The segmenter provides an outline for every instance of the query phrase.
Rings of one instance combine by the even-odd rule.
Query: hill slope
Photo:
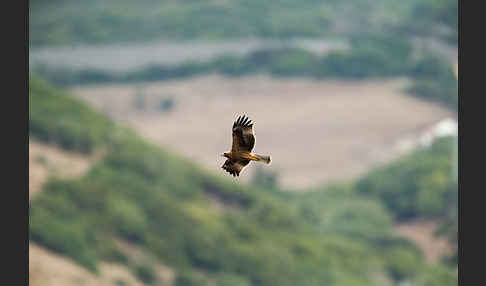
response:
[[[53,141],[66,148],[92,153],[100,148],[106,150],[106,155],[83,176],[76,179],[50,179],[42,191],[30,203],[30,240],[72,259],[96,274],[102,261],[110,261],[128,266],[143,282],[157,283],[156,267],[148,261],[134,261],[116,241],[123,240],[152,254],[162,263],[175,269],[174,285],[388,285],[404,280],[413,280],[416,285],[454,285],[457,279],[453,272],[440,265],[428,265],[417,249],[408,242],[393,236],[390,231],[390,214],[376,201],[360,197],[345,187],[337,187],[318,194],[322,199],[339,208],[313,208],[327,218],[317,224],[312,221],[313,213],[303,213],[301,202],[278,191],[252,187],[219,178],[185,159],[150,145],[134,133],[118,125],[62,92],[56,90],[35,77],[30,77],[30,135],[44,141]],[[214,208],[214,199],[232,208]],[[83,144],[75,144],[81,137]],[[340,212],[322,213],[329,210]]]

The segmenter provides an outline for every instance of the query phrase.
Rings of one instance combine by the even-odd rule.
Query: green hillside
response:
[[[100,261],[105,260],[126,264],[147,284],[154,283],[153,266],[139,265],[117,248],[113,238],[121,238],[138,246],[157,257],[160,262],[173,267],[176,272],[175,285],[354,285],[379,285],[383,277],[390,279],[393,285],[405,280],[411,280],[416,285],[457,285],[457,276],[454,270],[444,265],[428,265],[419,250],[412,243],[392,235],[390,225],[396,213],[375,194],[367,196],[364,191],[358,192],[353,184],[332,186],[301,196],[283,193],[279,190],[241,184],[231,178],[221,178],[181,157],[149,144],[134,132],[93,111],[89,107],[36,77],[30,76],[29,109],[30,136],[46,142],[58,143],[64,148],[88,153],[101,149],[106,150],[106,156],[81,178],[64,180],[52,178],[38,195],[31,201],[29,217],[30,239],[70,258],[95,273]],[[223,210],[213,207],[215,199],[226,206]]]
[[[458,216],[458,182],[453,179],[452,173],[453,167],[452,152],[454,142],[452,138],[443,138],[438,140],[427,149],[418,151],[380,168],[373,170],[357,182],[355,188],[357,192],[371,198],[377,198],[388,208],[397,221],[405,221],[412,218],[436,218],[442,223],[438,234],[446,236],[457,247]],[[457,263],[457,249],[456,247],[454,257],[449,258]]]
[[[150,41],[164,39],[214,39],[248,37],[269,37],[273,38],[347,36],[360,34],[364,32],[397,33],[408,35],[436,36],[457,44],[457,0],[425,0],[393,1],[374,0],[330,1],[300,0],[302,1],[278,0],[259,1],[255,0],[239,1],[235,0],[209,1],[181,1],[169,0],[157,1],[97,0],[75,1],[71,0],[59,1],[32,0],[29,4],[29,37],[31,46],[62,45],[85,43],[101,43]],[[446,26],[451,32],[441,35],[436,32],[438,26]]]

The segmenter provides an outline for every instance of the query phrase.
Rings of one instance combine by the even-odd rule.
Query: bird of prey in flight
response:
[[[232,129],[232,147],[230,151],[222,154],[221,156],[228,158],[223,165],[222,168],[233,176],[238,176],[244,167],[250,163],[250,161],[256,161],[263,162],[267,164],[271,163],[271,156],[259,155],[251,153],[255,143],[255,138],[253,128],[253,123],[244,115],[239,117],[234,123]]]

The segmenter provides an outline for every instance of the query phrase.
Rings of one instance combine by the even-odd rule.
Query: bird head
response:
[[[223,153],[219,156],[229,158],[229,154],[226,152],[224,153]]]

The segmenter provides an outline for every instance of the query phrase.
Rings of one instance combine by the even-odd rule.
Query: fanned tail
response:
[[[271,160],[271,156],[263,155],[254,154],[254,156],[258,159],[255,161],[261,161],[267,164],[270,164]]]

